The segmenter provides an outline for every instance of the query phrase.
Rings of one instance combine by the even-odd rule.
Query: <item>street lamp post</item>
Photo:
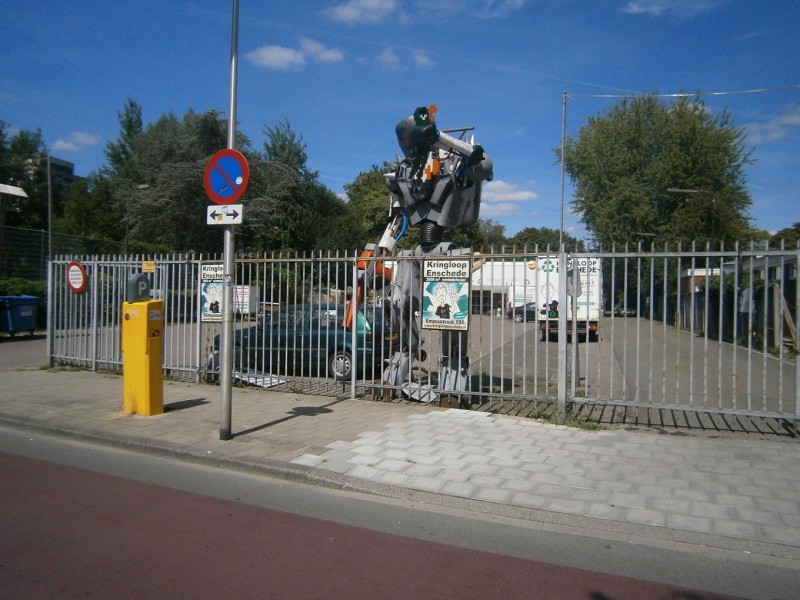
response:
[[[52,234],[53,230],[52,217],[52,206],[53,202],[52,193],[51,159],[49,152],[47,155],[47,186],[48,208],[48,261],[52,261],[53,257],[53,251]]]

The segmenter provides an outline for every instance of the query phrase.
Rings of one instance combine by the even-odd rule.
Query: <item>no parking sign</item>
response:
[[[233,149],[224,149],[214,154],[206,167],[204,178],[204,185],[209,198],[216,204],[225,205],[234,203],[243,195],[249,181],[249,167],[245,157],[239,152]]]

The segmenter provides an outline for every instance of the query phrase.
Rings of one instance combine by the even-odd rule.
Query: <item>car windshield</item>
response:
[[[263,318],[262,325],[265,328],[271,328],[290,329],[295,327],[302,319],[303,314],[302,307],[289,307],[277,311],[266,313]]]
[[[338,328],[344,320],[346,305],[330,305],[316,306],[298,305],[286,307],[281,310],[267,313],[263,316],[262,327],[267,328],[292,329],[302,324],[306,314],[310,314],[312,328]],[[362,318],[366,321],[368,330],[381,330],[385,328],[385,318],[382,307],[362,306],[361,311]]]

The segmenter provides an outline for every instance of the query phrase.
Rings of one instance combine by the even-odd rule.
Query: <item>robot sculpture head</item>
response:
[[[454,138],[438,129],[435,123],[436,106],[417,108],[414,114],[402,120],[396,127],[397,139],[405,158],[399,162],[394,173],[387,177],[387,182],[393,194],[393,204],[407,211],[411,225],[420,224],[438,229],[450,229],[468,226],[477,220],[479,213],[482,181],[492,179],[493,173],[492,161],[480,145]]]
[[[396,135],[401,149],[407,158],[413,158],[421,154],[427,154],[440,136],[430,112],[427,107],[420,107],[416,109],[415,114],[404,119],[396,126]]]

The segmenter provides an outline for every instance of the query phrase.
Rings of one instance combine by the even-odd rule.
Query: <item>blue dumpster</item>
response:
[[[27,331],[33,335],[36,325],[38,302],[38,297],[22,295],[24,296],[0,296],[0,332],[6,332],[13,336],[16,332]]]

